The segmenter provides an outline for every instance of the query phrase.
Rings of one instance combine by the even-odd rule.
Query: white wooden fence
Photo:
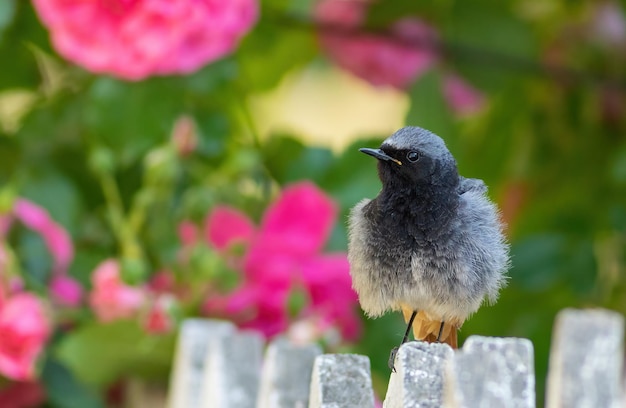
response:
[[[354,354],[323,354],[317,345],[297,346],[281,338],[273,342],[264,350],[262,338],[253,333],[237,331],[230,323],[211,320],[191,319],[184,322],[180,333],[167,404],[171,408],[373,408],[374,400],[368,357]],[[396,359],[396,373],[391,373],[384,408],[434,407],[459,408],[534,408],[536,401],[533,350],[530,340],[515,338],[497,338],[473,336],[468,338],[461,349],[454,351],[446,345],[411,342],[401,346]],[[547,388],[546,408],[609,408],[626,407],[622,394],[623,382],[623,350],[624,318],[617,313],[604,310],[580,310],[566,309],[559,314],[554,329]]]

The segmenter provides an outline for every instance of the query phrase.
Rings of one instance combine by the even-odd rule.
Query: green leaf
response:
[[[4,185],[8,184],[12,177],[16,177],[16,170],[18,169],[18,165],[21,159],[22,152],[14,138],[4,137],[0,132],[0,185]]]
[[[305,147],[303,143],[295,138],[287,136],[273,136],[261,145],[264,164],[274,179],[283,184],[288,180],[290,167],[292,167],[294,162],[303,154]]]
[[[165,379],[172,362],[175,338],[173,334],[160,336],[146,334],[136,321],[118,321],[110,324],[92,323],[77,329],[61,340],[56,350],[56,357],[71,370],[75,376],[86,383],[98,386],[110,384],[122,376],[135,375],[150,379]]]
[[[71,179],[65,177],[61,174],[57,173],[52,166],[46,169],[42,168],[32,171],[20,192],[21,196],[28,199],[45,208],[50,214],[53,220],[70,230],[75,230],[77,226],[76,216],[82,209],[79,193],[73,184]]]
[[[310,297],[307,290],[304,287],[295,286],[290,290],[287,302],[287,310],[291,317],[297,317],[300,313],[310,301]]]
[[[319,185],[333,197],[339,203],[340,209],[339,219],[334,228],[326,249],[333,251],[345,251],[347,244],[347,236],[346,221],[350,208],[363,199],[375,197],[380,189],[381,185],[377,175],[377,161],[359,152],[359,147],[366,147],[379,146],[382,138],[380,139],[369,139],[357,141],[347,147],[342,155],[335,159],[331,166],[327,168],[323,178],[319,179]]]
[[[56,408],[105,408],[104,401],[98,396],[97,392],[79,381],[67,368],[54,359],[48,359],[45,364],[41,377],[42,382],[46,390],[46,393],[50,403]]]
[[[405,122],[409,125],[422,127],[431,131],[445,138],[450,137],[453,133],[453,123],[454,121],[444,97],[442,89],[442,81],[441,76],[438,72],[431,70],[416,81],[409,91],[411,102],[410,108],[407,114]]]
[[[81,115],[80,122],[88,134],[94,136],[117,154],[118,161],[128,166],[132,164],[147,151],[155,145],[167,140],[175,119],[183,112],[201,112],[202,118],[213,114],[214,110],[225,110],[224,95],[220,94],[223,88],[238,72],[238,68],[232,59],[225,59],[209,65],[192,75],[181,77],[165,77],[151,78],[141,82],[129,83],[107,77],[97,77],[82,96]],[[211,137],[212,132],[202,136]]]
[[[2,66],[0,78],[0,89],[20,88],[35,89],[41,82],[40,73],[32,51],[32,46],[50,51],[48,34],[33,11],[32,5],[28,2],[9,0],[1,0],[0,19],[5,20],[5,25],[0,31],[0,54],[2,58]]]
[[[373,2],[370,8],[369,6],[366,24],[371,27],[387,27],[392,23],[406,17],[416,17],[421,19],[432,15],[448,8],[446,7],[441,7],[441,2],[434,3],[428,2],[421,2],[401,0],[384,0],[386,1]]]
[[[108,146],[116,152],[127,164],[156,143],[165,140],[178,111],[172,104],[182,104],[180,97],[167,90],[169,83],[166,79],[150,80],[146,82],[129,84],[121,81],[106,77],[101,77],[96,79],[85,95],[84,116],[85,126]]]
[[[312,60],[316,56],[317,48],[313,34],[309,31],[296,28],[286,31],[287,26],[278,21],[271,21],[271,15],[269,21],[263,20],[243,42],[238,51],[237,56],[240,63],[246,87],[250,90],[264,91],[276,86],[286,73]]]
[[[45,288],[51,271],[52,259],[47,247],[41,237],[35,233],[30,231],[23,231],[19,238],[17,251],[18,257],[23,264],[25,277],[29,285],[39,289]]]
[[[4,0],[0,2],[0,41],[2,40],[2,36],[3,32],[11,22],[15,14],[16,7],[15,4],[15,0]]]
[[[610,171],[610,175],[613,181],[617,185],[622,186],[626,186],[626,147],[622,147],[621,149],[614,153],[615,154],[612,165]]]
[[[220,112],[208,112],[201,109],[197,112],[195,112],[194,119],[196,119],[200,138],[196,151],[198,154],[211,159],[220,158],[224,156],[228,141],[231,135],[227,118]]]
[[[595,271],[596,267],[594,258],[592,241],[585,239],[577,239],[558,234],[536,234],[519,241],[512,246],[511,254],[514,265],[510,272],[511,280],[521,287],[530,292],[544,291],[559,285],[567,287],[574,292],[587,296],[594,289]]]
[[[496,183],[510,176],[512,171],[517,178],[526,170],[533,141],[528,135],[530,131],[527,117],[530,104],[525,93],[526,81],[521,81],[506,88],[499,89],[497,94],[490,94],[488,111],[469,126],[459,126],[458,136],[452,144],[446,138],[447,143],[457,160],[460,173],[466,177],[481,178],[486,182],[492,195],[495,191]]]
[[[381,139],[367,139],[358,141],[348,146],[344,152],[327,170],[324,178],[320,179],[320,186],[333,195],[334,198],[338,200],[342,210],[346,211],[364,198],[372,198],[377,194],[381,187],[377,174],[377,167],[376,160],[361,153],[358,149],[362,147],[380,146]]]
[[[563,237],[559,235],[543,235],[539,236],[535,235],[519,242],[514,245],[512,249],[512,258],[514,261],[514,266],[510,273],[512,280],[518,285],[529,291],[544,290],[557,282],[559,276],[558,272],[561,259],[561,255],[566,245]]]
[[[521,72],[527,70],[526,61],[535,61],[536,49],[535,40],[530,27],[511,11],[507,9],[508,5],[504,2],[499,4],[489,0],[468,2],[464,1],[456,1],[452,7],[449,19],[443,25],[443,37],[449,43],[447,56],[455,69],[481,89],[496,90],[503,86],[505,82],[518,80]]]

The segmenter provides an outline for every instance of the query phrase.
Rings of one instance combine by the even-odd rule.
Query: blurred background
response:
[[[535,348],[538,401],[542,404],[554,314],[565,307],[605,307],[626,313],[626,1],[488,0],[431,2],[336,0],[147,1],[99,0],[81,2],[0,0],[0,407],[86,407],[123,406],[131,382],[166,389],[177,326],[185,316],[223,317],[272,338],[281,335],[322,344],[327,352],[359,352],[371,358],[375,389],[383,397],[389,376],[386,359],[405,331],[399,312],[374,320],[364,318],[350,289],[346,258],[346,214],[360,199],[375,197],[381,187],[373,161],[358,152],[358,147],[374,147],[402,125],[421,126],[441,135],[456,158],[461,175],[484,179],[505,220],[512,253],[510,280],[496,305],[484,306],[460,329],[461,340],[472,334],[531,338]]]

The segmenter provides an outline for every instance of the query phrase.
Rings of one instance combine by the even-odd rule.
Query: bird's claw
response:
[[[394,373],[396,372],[395,365],[395,358],[399,349],[399,347],[395,347],[391,350],[388,362],[388,365],[391,371]]]

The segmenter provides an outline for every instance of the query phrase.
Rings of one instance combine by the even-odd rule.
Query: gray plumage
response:
[[[349,241],[348,256],[353,284],[364,312],[370,316],[379,316],[389,310],[400,310],[407,307],[424,313],[432,320],[444,321],[457,327],[487,299],[492,302],[496,300],[509,265],[508,245],[505,240],[497,208],[486,196],[487,188],[483,181],[459,176],[455,160],[440,137],[426,130],[416,127],[404,127],[383,142],[379,150],[361,149],[378,158],[378,170],[383,188],[376,198],[363,200],[352,209],[349,219]]]

